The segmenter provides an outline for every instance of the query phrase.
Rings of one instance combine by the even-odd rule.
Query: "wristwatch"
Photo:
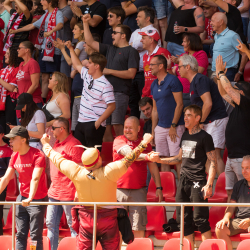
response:
[[[158,189],[163,190],[163,188],[161,187],[156,187],[156,191]]]
[[[218,76],[221,74],[224,74],[224,71],[219,71]]]
[[[172,123],[171,125],[173,128],[177,127],[177,124],[176,123]]]
[[[184,30],[186,32],[188,32],[188,28],[186,26]]]

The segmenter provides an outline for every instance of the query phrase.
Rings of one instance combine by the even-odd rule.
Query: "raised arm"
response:
[[[3,4],[4,8],[10,13],[10,12],[12,8],[12,2],[9,0],[5,0]]]
[[[72,61],[70,57],[67,53],[65,49],[65,45],[61,39],[59,38],[58,37],[56,41],[54,41],[54,46],[59,49],[60,49],[68,65],[70,66],[72,65]]]
[[[123,1],[125,2],[121,2],[121,5],[123,9],[125,12],[126,16],[133,15],[131,14],[137,13],[137,7],[130,1]]]
[[[17,5],[22,11],[26,18],[27,21],[30,17],[30,12],[25,4],[23,3],[19,0],[14,0],[14,1]]]
[[[250,58],[250,51],[245,44],[244,44],[239,40],[237,38],[238,43],[239,42],[238,46],[235,47],[241,52],[245,53],[247,56],[249,60]]]

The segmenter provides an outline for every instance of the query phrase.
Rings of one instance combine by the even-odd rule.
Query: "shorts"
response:
[[[124,208],[129,212],[129,218],[132,226],[132,230],[137,231],[144,231],[146,230],[147,218],[147,210],[145,206],[129,206]],[[139,189],[117,189],[117,201],[120,202],[146,202],[147,200],[147,194],[146,187]]]
[[[243,160],[243,158],[235,158],[233,159],[227,158],[227,160],[225,168],[225,174],[226,184],[225,189],[228,190],[233,190],[233,187],[236,182],[244,178],[242,174],[242,171],[241,164]]]
[[[175,143],[171,141],[169,134],[168,136],[169,130],[171,128],[164,128],[157,125],[155,128],[155,136],[156,152],[160,152],[160,156],[173,156],[178,155],[180,148],[180,142],[182,135],[183,134],[185,130],[185,126],[184,125],[180,125],[176,127],[176,129],[177,135],[180,137],[176,137],[177,141]]]
[[[43,61],[42,59],[44,54],[44,50],[40,50],[39,53],[39,64],[41,72],[42,73],[48,73],[48,74],[52,73],[56,71],[60,72],[61,56],[62,55],[54,55],[53,60],[54,58],[54,62]]]
[[[195,230],[193,223],[193,221],[195,225],[202,234],[210,230],[211,230],[209,220],[208,222],[209,216],[209,208],[205,206],[203,207],[193,207],[189,206],[184,208],[184,236],[187,236],[193,234]],[[190,181],[185,175],[181,175],[177,188],[176,197],[176,202],[183,202],[188,203],[186,202],[199,203],[206,203],[209,201],[201,198],[199,193],[201,192],[202,187],[206,185],[207,182],[206,179],[199,181]],[[178,206],[176,209],[176,217],[177,223],[180,223],[180,216],[181,208]]]
[[[226,117],[225,118],[216,120],[210,123],[204,125],[204,129],[207,133],[211,135],[213,139],[214,145],[215,148],[224,149],[225,145],[225,132],[229,117]]]
[[[110,117],[108,117],[106,121],[106,125],[114,125],[119,124],[123,125],[125,120],[125,117],[128,106],[129,100],[129,96],[123,93],[118,92],[114,92],[115,101],[116,105],[116,109],[113,112]]]
[[[153,5],[153,9],[154,8],[156,12],[156,16],[158,20],[167,17],[168,3],[168,1],[166,0],[154,0],[152,1]]]
[[[248,233],[248,230],[250,230],[250,227],[247,228],[249,229],[242,229],[238,227],[238,226],[243,219],[237,218],[233,219],[230,219],[230,226],[229,224],[230,236],[231,236],[242,233]]]

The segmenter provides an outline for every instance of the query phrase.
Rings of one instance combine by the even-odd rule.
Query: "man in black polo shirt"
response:
[[[223,239],[226,241],[228,250],[232,250],[232,243],[229,237],[241,233],[245,233],[250,232],[250,207],[237,207],[237,210],[236,207],[227,207],[225,214],[223,219],[219,221],[216,225],[216,235],[218,239]],[[250,203],[250,155],[248,155],[243,157],[242,165],[241,166],[244,179],[240,180],[234,185],[230,203]],[[236,211],[236,214],[234,219],[231,217],[235,214],[235,209]]]

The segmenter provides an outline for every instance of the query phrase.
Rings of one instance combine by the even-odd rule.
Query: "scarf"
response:
[[[53,32],[52,35],[44,39],[46,39],[44,54],[44,55],[42,59],[43,61],[47,61],[54,62],[53,58],[55,49],[53,43],[56,39],[56,32]],[[50,12],[47,12],[44,18],[40,27],[36,41],[35,47],[39,49],[41,49],[41,45],[43,44],[44,37],[45,21],[49,13]],[[58,9],[59,8],[55,8],[51,14],[48,24],[47,32],[51,31],[52,29],[56,27],[56,16]]]
[[[5,105],[7,93],[7,91],[0,83],[0,111],[4,111],[5,109]],[[5,81],[6,82],[8,82],[9,75],[10,75],[14,68],[15,67],[11,67],[7,66],[7,67],[1,70],[1,79]]]
[[[6,39],[5,45],[3,50],[5,53],[10,46],[11,48],[14,38],[15,34],[8,34],[10,29],[10,28],[14,30],[17,30],[22,20],[24,15],[23,13],[20,15],[18,17],[15,21],[13,25],[11,26],[13,20],[17,14],[17,12],[13,13],[8,23],[6,32],[4,38],[4,42]],[[6,38],[7,36],[7,40]]]

